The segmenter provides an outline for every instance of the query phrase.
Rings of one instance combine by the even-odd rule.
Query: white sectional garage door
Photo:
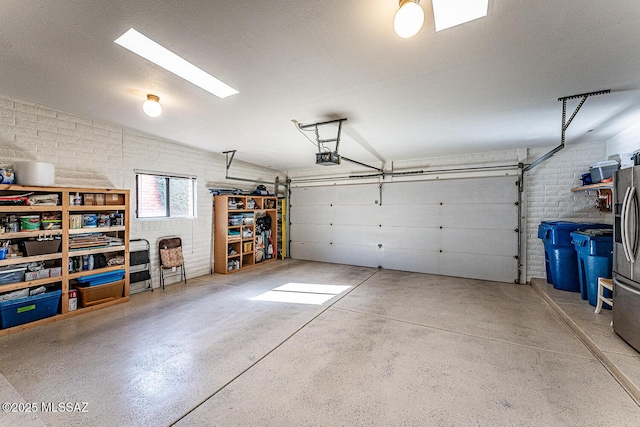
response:
[[[379,184],[370,184],[292,187],[290,215],[291,258],[375,267],[514,283],[517,277],[517,195],[516,176],[502,177],[385,183],[380,194]]]

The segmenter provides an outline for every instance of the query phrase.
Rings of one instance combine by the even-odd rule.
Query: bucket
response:
[[[13,166],[13,170],[15,174],[15,183],[20,185],[31,186],[51,186],[55,185],[55,168],[54,164],[31,161],[16,161]]]
[[[82,217],[82,228],[93,228],[97,227],[97,215],[95,214],[83,214]]]
[[[40,216],[38,215],[28,215],[26,216],[20,216],[20,225],[21,231],[30,231],[39,230],[41,225]]]

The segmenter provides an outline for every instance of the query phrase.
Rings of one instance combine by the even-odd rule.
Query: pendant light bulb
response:
[[[419,0],[400,0],[400,7],[395,16],[394,23],[394,29],[398,36],[405,38],[410,38],[417,34],[421,29],[424,22],[424,12],[419,4]]]
[[[143,104],[143,112],[150,117],[157,117],[162,113],[162,108],[159,102],[159,97],[155,95],[148,94],[147,99]]]

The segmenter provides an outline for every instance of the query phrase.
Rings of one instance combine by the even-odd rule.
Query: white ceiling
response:
[[[340,153],[366,163],[559,144],[562,109],[558,97],[611,88],[613,93],[590,98],[567,131],[568,143],[606,140],[640,120],[640,3],[636,0],[490,0],[488,17],[435,33],[430,0],[421,0],[426,16],[425,27],[413,39],[400,39],[392,29],[398,0],[303,0],[235,1],[187,0],[177,2],[145,0],[82,1],[3,0],[0,9],[0,94],[123,126],[214,152],[237,149],[236,158],[284,170],[313,167],[315,149],[291,123],[292,118],[306,124],[346,116]],[[132,27],[240,91],[222,100],[150,63],[112,42]],[[158,95],[165,112],[157,119],[146,118],[140,107],[148,92]]]

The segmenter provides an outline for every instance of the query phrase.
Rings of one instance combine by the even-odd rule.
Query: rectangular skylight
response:
[[[238,91],[219,80],[162,46],[132,28],[114,41],[116,43],[144,58],[160,66],[182,78],[221,98],[236,94]]]
[[[486,16],[488,11],[488,0],[432,0],[436,31],[439,31],[468,22]]]

